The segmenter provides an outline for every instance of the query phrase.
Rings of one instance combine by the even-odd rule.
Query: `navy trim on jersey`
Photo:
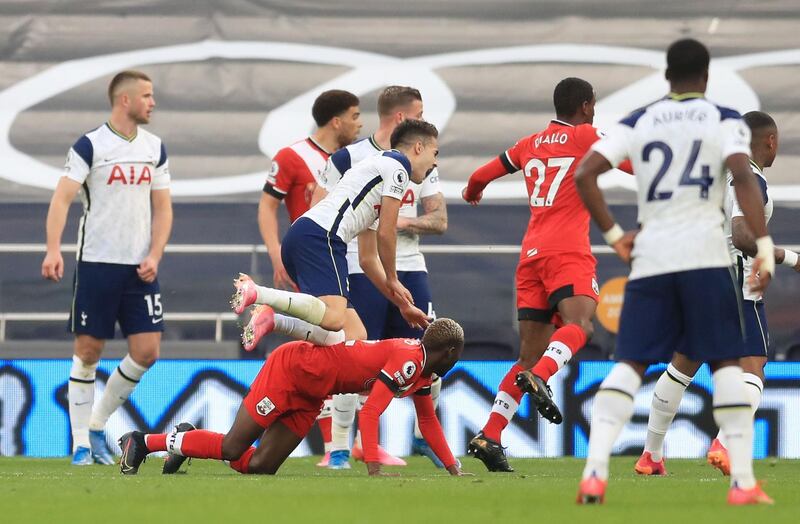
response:
[[[91,168],[93,163],[93,146],[89,138],[85,134],[78,139],[72,147],[73,150],[85,161],[89,168]]]
[[[369,137],[364,139],[365,140],[369,140],[370,144],[377,150],[375,151],[384,151],[384,149],[377,142],[374,137],[374,135],[370,135]]]
[[[85,244],[85,237],[86,223],[88,220],[89,211],[91,210],[91,200],[89,187],[87,182],[86,181],[82,184],[87,203],[85,213],[84,213],[79,242],[80,248],[77,259],[78,261],[82,261],[83,251]]]
[[[723,121],[727,119],[740,119],[742,118],[741,114],[737,111],[733,109],[717,105],[714,105],[720,113],[720,121]]]
[[[620,119],[620,123],[630,127],[634,128],[639,119],[645,114],[647,107],[644,108],[638,109],[634,111],[629,115],[621,120]]]
[[[334,221],[331,227],[330,234],[338,234],[338,228],[342,220],[345,213],[350,205],[349,199],[346,199],[338,210],[336,219]]]
[[[278,190],[270,182],[266,182],[263,188],[263,192],[268,194],[279,200],[283,200],[286,195]]]
[[[499,159],[501,163],[502,163],[508,174],[514,173],[520,169],[512,163],[508,157],[506,152],[502,153],[504,154],[499,155]]]
[[[355,198],[352,203],[352,208],[355,209],[363,200],[371,190],[379,184],[383,180],[381,176],[377,176],[369,181]]]
[[[398,161],[405,169],[410,176],[412,170],[410,162],[408,158],[401,152],[393,149],[392,150],[385,151],[381,154],[386,157],[392,158]]]
[[[352,167],[352,159],[349,150],[346,148],[342,148],[337,151],[330,156],[330,159],[333,164],[342,176]]]
[[[765,179],[761,176],[755,175],[760,187],[763,201],[764,205],[766,206],[769,200],[767,189],[767,183]]]
[[[161,146],[160,153],[160,157],[158,163],[156,167],[161,167],[167,160],[167,152],[164,144],[162,141]]]

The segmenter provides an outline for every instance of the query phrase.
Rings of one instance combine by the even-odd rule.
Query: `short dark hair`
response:
[[[667,63],[666,78],[670,81],[692,80],[701,77],[708,71],[710,60],[710,55],[708,49],[700,42],[694,39],[681,39],[671,44],[667,51]]]
[[[576,114],[579,110],[584,102],[590,102],[595,96],[593,87],[590,83],[582,79],[574,77],[569,77],[562,80],[556,85],[553,95],[553,102],[557,116],[570,117]]]
[[[358,106],[360,102],[358,97],[349,91],[341,90],[329,90],[322,93],[316,98],[312,107],[312,115],[318,127],[322,127],[329,123],[333,118],[341,115],[347,111],[351,107]]]
[[[418,89],[412,87],[393,85],[385,88],[380,94],[378,98],[378,112],[379,116],[384,116],[389,115],[394,112],[397,108],[404,107],[416,100],[422,101],[422,97]]]
[[[767,113],[760,111],[751,111],[743,115],[743,119],[750,129],[753,134],[759,131],[766,130],[777,130],[777,126],[773,118]]]
[[[115,98],[120,85],[129,80],[143,80],[149,82],[153,81],[143,72],[135,70],[126,70],[118,73],[114,76],[109,84],[108,93],[109,100],[113,108]]]
[[[434,125],[423,120],[406,119],[397,126],[392,133],[390,139],[391,148],[395,150],[398,146],[407,145],[411,145],[419,141],[426,142],[432,138],[438,138],[438,131]]]

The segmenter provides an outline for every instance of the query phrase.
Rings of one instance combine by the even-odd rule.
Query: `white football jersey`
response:
[[[107,123],[79,138],[68,152],[64,176],[83,185],[80,194],[84,210],[79,226],[77,258],[81,261],[139,265],[149,252],[151,240],[151,190],[169,189],[170,179],[166,149],[160,138],[140,127],[134,137],[129,140],[111,128]]]
[[[375,155],[383,151],[373,138],[369,137],[342,148],[332,155],[321,178],[323,187],[330,192],[351,166],[356,164],[364,159]],[[398,271],[427,271],[424,257],[419,248],[419,235],[399,230],[397,238],[396,259],[396,267]],[[438,170],[434,169],[421,184],[410,182],[403,196],[399,216],[413,218],[418,216],[417,204],[420,198],[424,198],[441,193]],[[359,274],[364,273],[359,264],[358,253],[358,243],[357,238],[348,243],[347,254],[348,268],[349,274]]]
[[[411,167],[407,157],[398,151],[391,150],[366,159],[352,167],[331,190],[327,196],[303,215],[316,223],[345,242],[349,242],[359,234],[369,228],[376,229],[382,198],[387,197],[401,200],[409,183]]]
[[[732,218],[744,216],[736,198],[734,189],[732,185],[732,176],[728,174],[726,190],[725,212],[726,216],[725,229],[730,253],[741,285],[744,300],[759,301],[763,299],[763,294],[750,291],[747,282],[752,272],[753,259],[745,255],[733,245],[731,222]],[[768,185],[761,169],[751,160],[751,168],[759,183],[764,203],[765,222],[769,222],[773,213],[773,203],[769,196]]]
[[[606,136],[591,147],[615,166],[627,158],[631,160],[638,188],[638,219],[641,229],[634,242],[631,279],[689,270],[718,267],[730,267],[731,261],[723,228],[725,217],[723,210],[726,181],[724,165],[729,156],[739,153],[750,155],[750,131],[737,111],[715,105],[696,93],[680,95],[671,95],[631,114],[614,127]]]

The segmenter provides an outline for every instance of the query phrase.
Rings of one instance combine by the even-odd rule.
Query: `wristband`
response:
[[[756,239],[757,253],[756,258],[761,260],[761,263],[759,271],[767,272],[774,276],[775,272],[774,244],[772,239],[769,235]]]
[[[798,259],[798,253],[787,249],[783,252],[785,252],[783,262],[782,260],[782,265],[793,267],[797,265]]]
[[[621,239],[624,235],[624,231],[619,224],[615,223],[609,230],[603,233],[603,236],[607,244],[612,246]]]

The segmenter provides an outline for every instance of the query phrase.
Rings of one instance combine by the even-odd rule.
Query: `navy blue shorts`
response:
[[[744,323],[738,289],[731,268],[710,268],[659,275],[628,281],[626,286],[615,355],[615,360],[628,360],[642,363],[669,362],[676,351],[697,362],[710,362],[740,358],[744,351]]]
[[[398,308],[382,295],[365,274],[350,274],[350,300],[367,330],[368,338],[372,340],[378,340],[392,338],[421,338],[424,330],[412,328],[403,318]],[[398,271],[398,279],[411,293],[416,306],[434,318],[433,307],[427,272],[423,271]]]
[[[305,217],[301,217],[291,225],[282,242],[281,255],[284,266],[288,274],[297,285],[301,292],[315,296],[340,296],[349,297],[348,284],[348,274],[346,256],[347,246],[339,237],[328,232],[311,219]]]
[[[157,280],[151,283],[145,283],[138,277],[136,265],[117,264],[79,261],[76,267],[73,283],[73,299],[68,326],[68,330],[75,334],[85,334],[100,339],[113,339],[115,334],[115,325],[118,321],[123,336],[148,332],[161,332],[164,328],[162,303],[159,284]]]
[[[751,356],[768,357],[769,337],[768,328],[765,310],[764,302],[760,301],[758,302],[747,300],[743,301],[743,309],[745,324],[745,342],[743,356]]]

